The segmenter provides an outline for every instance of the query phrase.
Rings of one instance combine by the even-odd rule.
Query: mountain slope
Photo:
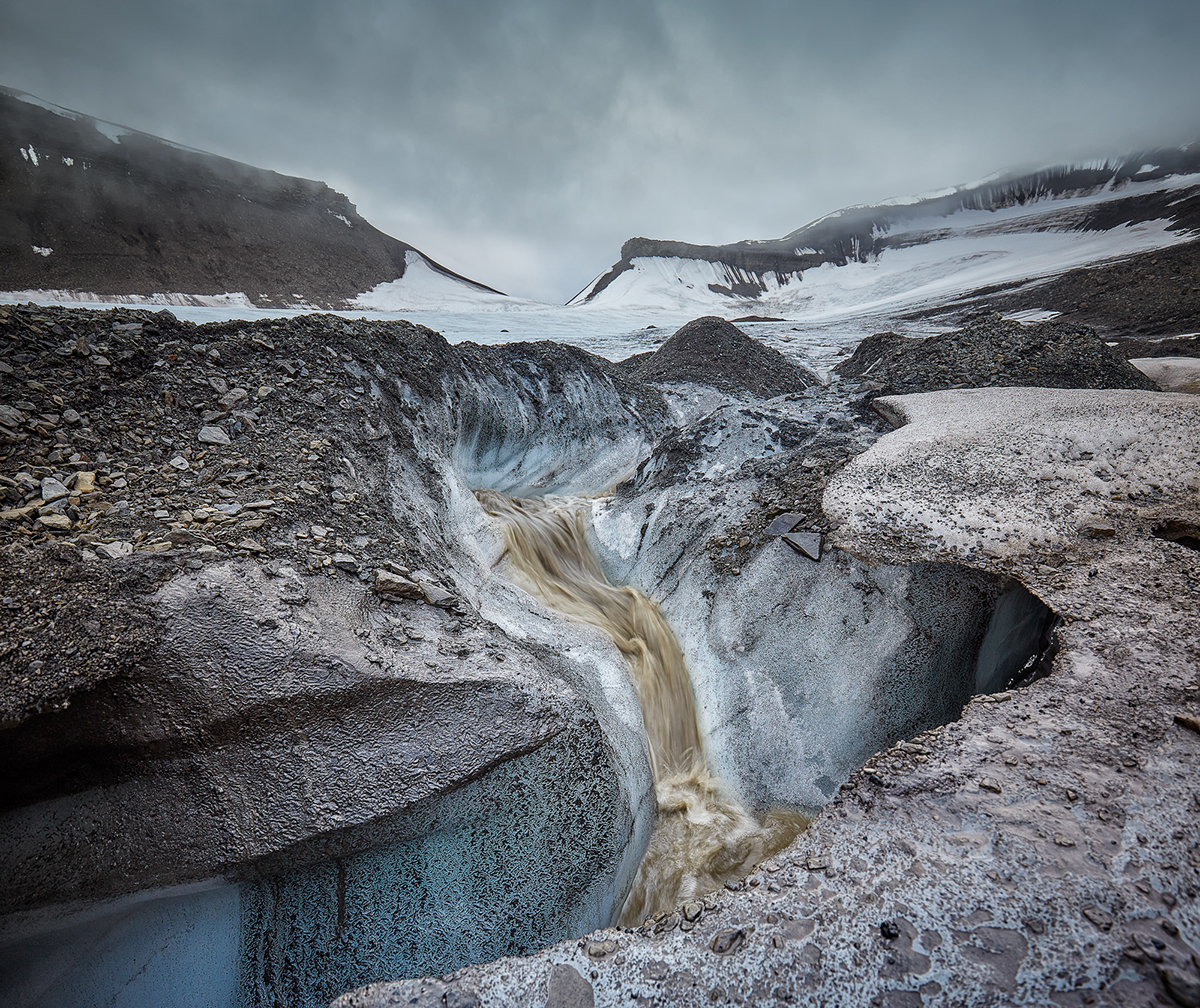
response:
[[[634,237],[623,246],[621,259],[572,303],[714,308],[759,308],[819,317],[945,302],[983,287],[1011,284],[1189,241],[1200,228],[1200,144],[1176,149],[1149,151],[1107,162],[1059,167],[999,178],[926,196],[840,210],[778,239],[709,247]]]
[[[297,305],[337,308],[380,285],[398,282],[414,262],[465,298],[496,299],[499,292],[449,271],[406,243],[383,234],[359,216],[349,199],[320,182],[285,176],[192,149],[55,106],[18,91],[0,87],[0,287],[7,291],[60,290],[114,296],[188,295],[210,297],[239,291],[254,305],[275,307]]]

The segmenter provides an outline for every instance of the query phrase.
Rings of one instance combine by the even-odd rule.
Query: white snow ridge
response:
[[[961,209],[946,215],[933,215],[906,220],[885,231],[889,248],[840,264],[831,261],[792,269],[750,271],[726,262],[700,258],[645,256],[631,259],[629,266],[601,288],[579,296],[574,302],[625,308],[685,309],[721,313],[732,308],[787,315],[794,320],[830,320],[861,313],[910,308],[962,295],[985,286],[1050,277],[1074,269],[1193,240],[1195,233],[1175,227],[1168,217],[1095,230],[1080,225],[1086,214],[1115,197],[1110,188],[1084,195],[1039,199],[995,209]],[[1200,173],[1124,183],[1119,192],[1120,199],[1200,186]],[[748,283],[762,290],[755,296],[729,294]],[[730,260],[741,246],[730,246]],[[795,247],[797,256],[812,251]]]
[[[515,304],[532,303],[484,289],[435,269],[418,251],[410,250],[405,253],[405,272],[400,278],[380,284],[352,300],[350,307],[383,311],[508,308]]]

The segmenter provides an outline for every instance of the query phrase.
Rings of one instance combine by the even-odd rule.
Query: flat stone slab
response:
[[[789,532],[780,537],[795,550],[813,561],[820,561],[822,554],[822,536],[817,533],[793,533]]]
[[[770,523],[764,531],[766,535],[776,536],[791,532],[803,519],[804,515],[796,513],[786,513],[778,516]]]
[[[231,443],[229,436],[222,428],[210,425],[201,427],[198,433],[197,438],[201,443],[224,446],[230,445]]]

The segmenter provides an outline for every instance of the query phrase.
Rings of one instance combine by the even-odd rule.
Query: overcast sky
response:
[[[1200,4],[1192,0],[992,0],[826,0],[177,0],[0,0],[0,82],[80,111],[262,167],[326,181],[349,196],[366,219],[459,272],[514,294],[563,302],[618,258],[621,242],[634,235],[708,243],[779,236],[839,207],[968,181],[1002,168],[1113,154],[1200,139]]]

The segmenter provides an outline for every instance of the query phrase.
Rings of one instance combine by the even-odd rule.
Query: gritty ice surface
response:
[[[1200,490],[1200,399],[1190,395],[1129,390],[991,388],[953,390],[883,398],[875,402],[901,427],[837,473],[826,488],[824,509],[842,527],[838,535],[851,549],[862,536],[884,544],[898,557],[917,550],[963,558],[1000,558],[1034,548],[1055,549],[1077,538],[1092,518],[1115,513],[1141,499],[1163,496],[1193,499]]]
[[[1144,373],[1166,391],[1200,394],[1200,359],[1193,357],[1156,357],[1131,359],[1130,363]]]

